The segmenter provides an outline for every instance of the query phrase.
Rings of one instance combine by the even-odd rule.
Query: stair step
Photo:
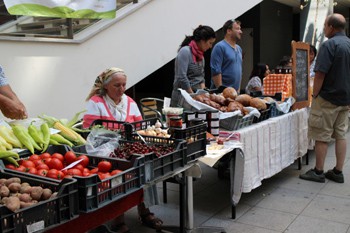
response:
[[[37,29],[52,28],[62,26],[67,24],[67,19],[63,18],[64,19],[55,19],[43,21],[35,21],[37,22],[19,24],[17,25],[18,29],[23,31],[26,30],[33,29]],[[73,24],[75,25],[79,25],[83,24],[84,25],[89,24],[92,22],[90,20],[86,19],[73,19]]]
[[[37,34],[42,33],[44,34],[49,33],[53,34],[52,33],[56,32],[59,34],[66,34],[64,33],[68,28],[69,27],[65,25],[63,26],[59,26],[47,28],[37,28],[24,30],[20,30],[15,33],[20,33]],[[75,29],[75,31],[89,26],[90,24],[79,24],[77,25],[73,25],[73,32]]]
[[[0,36],[5,36],[22,37],[35,37],[52,38],[58,38],[62,39],[63,38],[67,38],[67,36],[63,35],[57,35],[41,34],[31,34],[23,33],[13,32],[11,33],[0,33]]]

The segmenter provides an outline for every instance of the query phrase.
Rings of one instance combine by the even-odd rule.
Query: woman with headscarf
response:
[[[90,93],[87,98],[87,111],[83,119],[83,127],[88,128],[94,120],[100,119],[105,120],[109,120],[130,122],[139,121],[143,119],[136,103],[132,98],[124,94],[126,87],[127,77],[125,73],[122,69],[113,67],[106,70],[97,77],[95,81],[94,85]]]
[[[83,118],[83,127],[88,128],[94,120],[100,119],[117,121],[130,122],[139,121],[143,119],[135,101],[124,93],[126,89],[127,76],[122,69],[113,67],[106,70],[97,77],[90,93],[87,98],[87,111]],[[138,212],[142,223],[146,226],[160,230],[163,222],[146,208],[144,201],[138,205]],[[120,232],[129,232],[129,228],[124,224],[124,216],[120,216],[112,221],[112,228],[118,228]],[[159,201],[153,201],[152,198],[157,199],[157,194],[155,198],[150,195],[154,195],[154,191],[148,190],[146,188],[144,195],[144,200],[149,202],[147,203],[157,204]],[[156,189],[155,186],[152,190]]]

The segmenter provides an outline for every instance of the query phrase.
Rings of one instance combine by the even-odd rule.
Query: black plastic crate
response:
[[[106,129],[111,130],[117,131],[124,132],[125,128],[125,124],[126,122],[121,121],[105,120],[101,119],[97,119],[91,123],[90,128],[94,127],[92,126],[100,125],[105,127]]]
[[[186,164],[196,160],[200,157],[205,155],[206,153],[206,141],[207,123],[203,123],[198,125],[188,127],[184,129],[172,129],[172,137],[176,139],[181,139],[185,140],[187,144],[186,157]]]
[[[268,107],[268,108],[264,110],[260,110],[259,113],[260,111],[260,116],[259,118],[254,116],[253,121],[253,123],[257,123],[261,122],[270,118],[271,110],[271,106]]]
[[[98,163],[103,160],[111,162],[112,166],[112,170],[118,169],[123,171],[121,173],[114,175],[103,180],[103,181],[95,174],[86,177],[80,176],[74,176],[73,178],[77,180],[77,183],[79,195],[79,211],[85,213],[90,212],[109,204],[113,201],[120,199],[129,194],[140,189],[144,183],[144,157],[136,157],[129,161],[103,157],[93,156],[87,154],[89,158],[89,163],[88,167],[91,168],[97,167]],[[50,146],[47,151],[49,154],[58,153],[64,154],[73,149],[66,145],[60,145],[58,146]],[[80,146],[73,150],[77,156],[81,154],[86,154],[86,153],[85,146]],[[31,154],[24,154],[20,157],[27,157]],[[56,180],[47,178],[50,180]],[[32,175],[38,177],[40,176]]]
[[[254,117],[253,115],[249,116],[244,116],[236,115],[225,119],[221,119],[219,122],[220,127],[229,130],[236,130],[252,125]]]
[[[78,185],[76,180],[71,178],[66,178],[60,181],[28,174],[24,174],[14,170],[5,169],[5,171],[0,171],[0,178],[6,178],[17,177],[21,179],[21,182],[27,182],[32,186],[39,186],[50,189],[54,192],[58,192],[57,196],[40,202],[32,206],[20,209],[15,212],[10,211],[7,207],[0,205],[0,232],[21,233],[43,231],[57,226],[78,217],[79,212],[78,205]]]
[[[89,157],[90,163],[89,167],[97,167],[98,162],[105,160],[111,162],[112,166],[112,170],[118,169],[122,171],[122,172],[102,180],[95,174],[87,177],[75,176],[73,177],[78,180],[79,200],[79,210],[82,212],[90,212],[109,204],[113,201],[119,200],[127,195],[139,190],[144,183],[144,163],[142,157],[135,158],[131,161],[127,161],[109,158],[87,155]]]
[[[271,111],[270,112],[270,116],[271,118],[274,117],[280,116],[285,114],[285,113],[277,109],[277,103],[271,103],[271,108],[270,106]]]
[[[158,178],[176,170],[177,169],[186,166],[186,142],[183,140],[155,137],[147,136],[143,136],[144,140],[146,141],[148,145],[174,145],[174,151],[158,158],[154,153],[150,153],[145,155],[140,156],[144,158],[145,166],[145,182],[148,182]],[[132,135],[132,142],[138,141],[142,141],[138,135]]]

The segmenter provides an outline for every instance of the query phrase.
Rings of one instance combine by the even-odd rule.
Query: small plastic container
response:
[[[203,121],[207,120],[207,115],[206,111],[198,111],[196,115],[196,117],[205,120]]]
[[[214,136],[216,137],[219,136],[219,127],[211,127],[210,133]]]
[[[212,119],[210,122],[210,127],[219,127],[219,119],[218,118],[216,119]]]

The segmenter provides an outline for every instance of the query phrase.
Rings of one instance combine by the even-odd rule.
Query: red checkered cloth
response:
[[[263,84],[264,88],[264,95],[273,96],[277,93],[282,93],[282,100],[283,102],[285,98],[292,96],[292,75],[290,74],[271,74],[264,78]]]

